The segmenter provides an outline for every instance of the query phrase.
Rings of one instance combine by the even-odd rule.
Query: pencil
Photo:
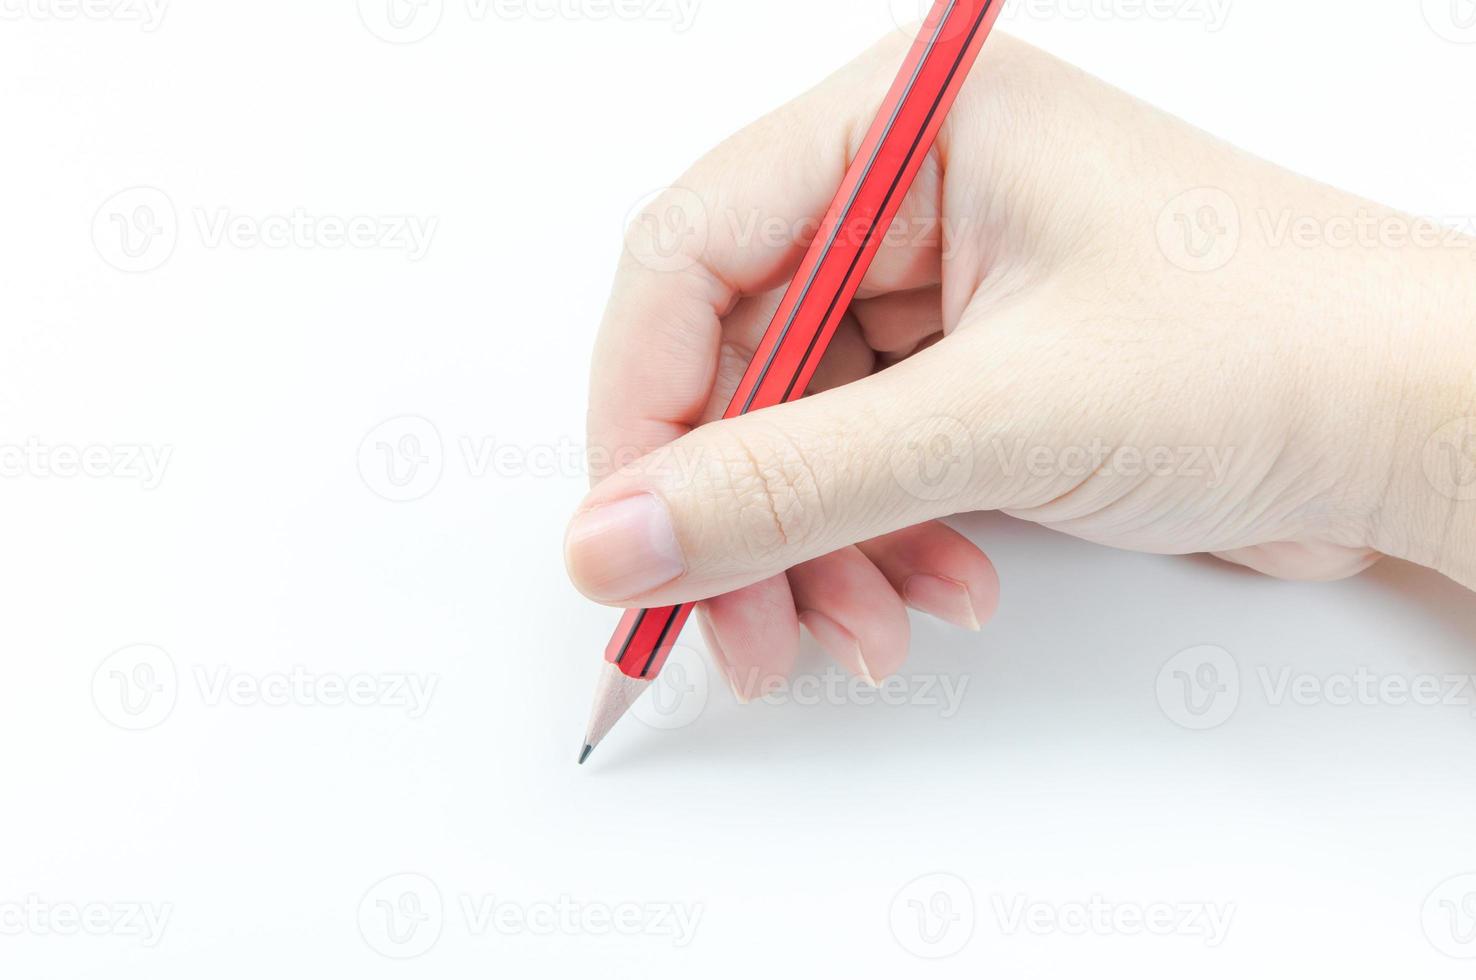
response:
[[[999,14],[1005,0],[936,0],[823,220],[723,417],[731,418],[802,397],[937,136],[941,126]],[[686,603],[674,606],[626,611],[609,643],[591,717],[579,757],[580,765],[659,674],[695,604]]]

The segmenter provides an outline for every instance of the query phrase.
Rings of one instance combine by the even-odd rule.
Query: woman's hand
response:
[[[566,548],[572,579],[592,599],[628,607],[701,599],[700,625],[739,697],[752,697],[793,665],[801,623],[846,668],[875,681],[898,669],[909,642],[905,604],[975,629],[995,610],[999,581],[984,554],[936,519],[971,510],[1000,510],[1098,543],[1161,553],[1209,552],[1277,576],[1326,580],[1359,572],[1385,551],[1422,562],[1476,585],[1476,244],[1257,161],[1011,38],[990,40],[804,401],[704,426],[721,414],[904,54],[905,40],[893,37],[803,97],[727,141],[649,206],[631,228],[595,356],[590,423],[592,464],[629,463],[599,482],[572,522]]]

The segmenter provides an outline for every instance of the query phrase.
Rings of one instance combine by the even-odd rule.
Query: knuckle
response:
[[[715,496],[716,505],[727,511],[727,519],[732,522],[749,559],[760,560],[779,549],[793,548],[813,539],[823,524],[824,516],[819,484],[814,467],[796,442],[777,433],[767,433],[761,441],[735,432],[720,447],[718,457],[725,492]]]

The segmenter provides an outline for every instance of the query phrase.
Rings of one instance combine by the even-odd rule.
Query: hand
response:
[[[573,581],[592,599],[629,607],[703,599],[698,622],[740,698],[791,670],[802,623],[845,668],[875,681],[897,670],[908,646],[906,604],[976,630],[995,609],[999,581],[984,554],[937,519],[969,510],[1000,510],[1101,544],[1162,553],[1208,552],[1277,576],[1322,580],[1354,574],[1390,551],[1476,584],[1476,522],[1464,494],[1436,493],[1424,465],[1431,436],[1452,420],[1476,416],[1472,243],[1255,160],[1017,41],[997,34],[987,46],[814,381],[813,398],[706,426],[721,414],[905,52],[902,38],[889,40],[803,97],[729,140],[692,169],[632,226],[595,355],[590,418],[591,461],[636,460],[598,483],[571,525],[566,552]]]

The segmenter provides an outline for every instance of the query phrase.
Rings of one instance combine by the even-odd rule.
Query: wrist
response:
[[[1408,361],[1385,366],[1388,372],[1403,372],[1386,488],[1370,522],[1371,548],[1436,570],[1476,590],[1476,290],[1476,241],[1469,250],[1442,256],[1409,279],[1418,296],[1404,292],[1405,301],[1390,320]]]

